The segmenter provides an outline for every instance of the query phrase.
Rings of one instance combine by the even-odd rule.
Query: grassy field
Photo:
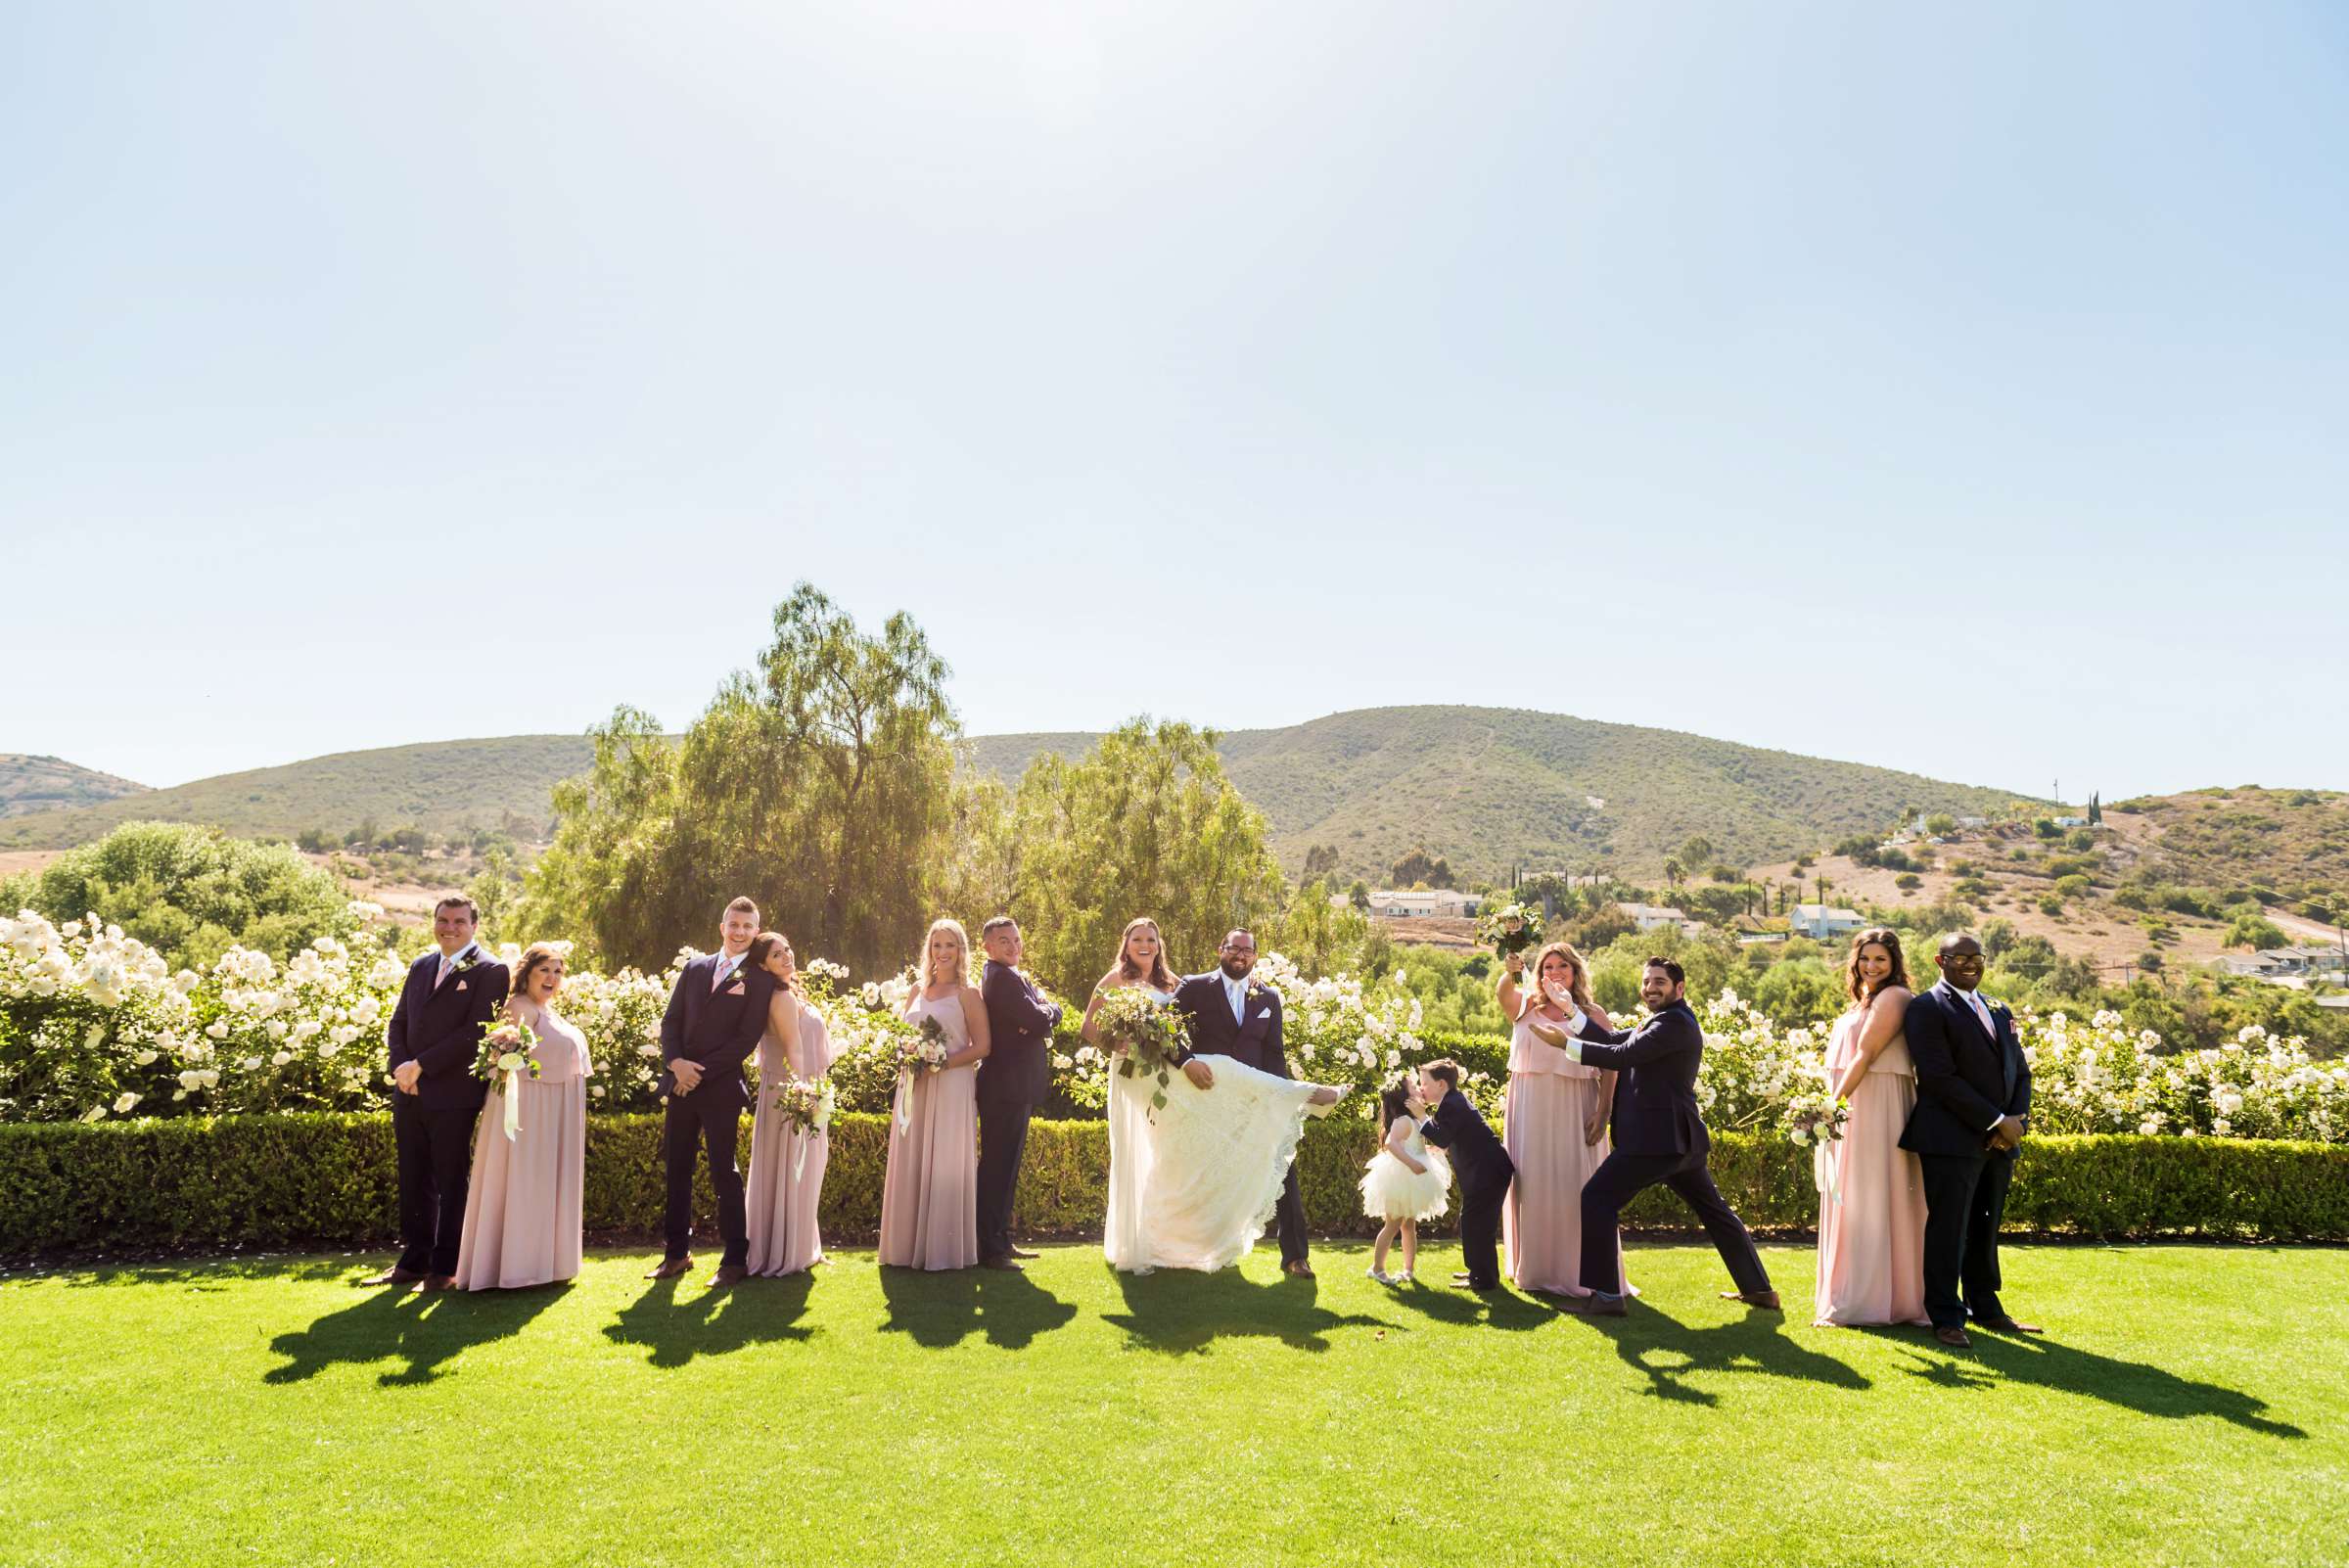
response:
[[[484,1297],[396,1298],[350,1288],[374,1258],[305,1257],[17,1274],[1,1280],[0,1557],[10,1563],[893,1562],[1932,1562],[2316,1563],[2349,1561],[2349,1304],[2337,1250],[2010,1248],[2010,1301],[2052,1328],[2044,1341],[1980,1337],[1972,1354],[1949,1354],[1918,1332],[1809,1328],[1809,1251],[1767,1250],[1792,1310],[1782,1318],[1716,1301],[1720,1266],[1704,1248],[1637,1248],[1631,1267],[1647,1299],[1608,1325],[1560,1314],[1532,1298],[1380,1288],[1361,1277],[1362,1249],[1327,1246],[1315,1283],[1280,1281],[1268,1247],[1237,1272],[1117,1277],[1089,1247],[1054,1248],[1025,1275],[902,1273],[850,1251],[809,1279],[754,1282],[727,1295],[640,1281],[644,1253],[598,1252],[569,1287]],[[1431,1248],[1421,1277],[1447,1278],[1456,1256]]]

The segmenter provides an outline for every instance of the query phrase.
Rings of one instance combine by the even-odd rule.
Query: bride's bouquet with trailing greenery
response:
[[[1503,957],[1522,952],[1539,945],[1543,938],[1544,927],[1544,916],[1540,906],[1513,902],[1490,910],[1480,918],[1477,928],[1478,940]]]
[[[528,1024],[509,1020],[485,1032],[472,1068],[473,1075],[487,1081],[503,1099],[503,1129],[510,1141],[519,1130],[519,1099],[513,1089],[513,1080],[520,1076],[538,1078],[541,1068],[531,1052],[539,1041]]]
[[[1175,1067],[1190,1046],[1186,1020],[1172,1004],[1162,1003],[1139,987],[1123,987],[1106,992],[1095,1016],[1096,1029],[1105,1045],[1123,1050],[1117,1070],[1122,1077],[1155,1079],[1150,1104],[1152,1112],[1168,1104],[1166,1091]]]

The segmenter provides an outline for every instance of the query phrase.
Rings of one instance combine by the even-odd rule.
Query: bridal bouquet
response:
[[[1155,1078],[1150,1104],[1152,1112],[1167,1105],[1167,1090],[1174,1069],[1189,1045],[1188,1033],[1184,1018],[1172,1005],[1164,1004],[1137,987],[1125,987],[1106,992],[1096,1015],[1096,1027],[1104,1044],[1124,1050],[1117,1072],[1125,1078]]]
[[[1842,1139],[1848,1120],[1848,1102],[1823,1088],[1796,1091],[1787,1097],[1780,1112],[1781,1124],[1787,1138],[1798,1145],[1824,1145]]]
[[[829,1080],[805,1080],[787,1077],[777,1088],[774,1104],[787,1126],[809,1134],[826,1131],[833,1115],[835,1106],[834,1089]],[[793,1175],[796,1179],[803,1172],[808,1140],[804,1138],[795,1151]]]
[[[1541,944],[1544,928],[1544,916],[1540,906],[1513,902],[1491,910],[1480,918],[1477,928],[1477,941],[1492,947],[1500,957],[1520,953]]]
[[[512,1082],[517,1076],[539,1077],[541,1068],[531,1053],[538,1039],[527,1024],[507,1021],[488,1031],[484,1038],[471,1071],[499,1090],[504,1103],[503,1128],[509,1141],[519,1132],[519,1097],[513,1090]]]
[[[916,1029],[899,1033],[892,1042],[898,1069],[898,1084],[896,1095],[896,1126],[899,1135],[908,1130],[910,1119],[910,1098],[916,1073],[935,1073],[941,1070],[950,1050],[944,1032],[935,1017],[925,1016]]]

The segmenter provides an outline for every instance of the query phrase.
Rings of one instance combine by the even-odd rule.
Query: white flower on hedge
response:
[[[363,1026],[374,1023],[381,1014],[381,1004],[373,995],[367,995],[362,997],[348,1009],[348,1017],[355,1023]]]
[[[231,1031],[226,1019],[216,1019],[206,1027],[205,1034],[215,1041],[225,1039]]]
[[[264,1026],[264,1033],[273,1039],[282,1039],[288,1035],[288,1027],[284,1019],[271,1018]]]
[[[317,1055],[322,1059],[331,1059],[341,1050],[341,1044],[330,1037],[319,1041],[316,1047]]]
[[[103,1119],[106,1114],[106,1106],[101,1104],[91,1107],[79,1116],[80,1121],[86,1123],[94,1123]]]
[[[187,1069],[177,1073],[177,1082],[183,1091],[195,1089],[202,1084],[200,1071],[193,1069]]]
[[[242,1070],[250,1072],[258,1071],[262,1064],[262,1058],[256,1054],[245,1058],[241,1064]]]
[[[280,1049],[270,1057],[270,1063],[273,1067],[282,1068],[290,1063],[294,1059],[291,1051]]]
[[[147,1048],[134,1053],[132,1060],[133,1066],[144,1067],[150,1065],[158,1059],[160,1054],[155,1048]]]
[[[117,1097],[113,1108],[116,1114],[126,1114],[140,1102],[141,1095],[135,1092],[125,1092]]]
[[[592,1085],[590,1091],[592,1097],[599,1099],[606,1097],[606,1089],[602,1084]]]
[[[60,930],[60,934],[66,939],[69,940],[80,936],[82,931],[82,923],[78,920],[69,920]]]

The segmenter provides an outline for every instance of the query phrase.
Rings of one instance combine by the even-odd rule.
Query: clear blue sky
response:
[[[1142,710],[1241,728],[1378,704],[1455,702],[1546,708],[2073,797],[2229,783],[2349,785],[2342,609],[2349,600],[2349,10],[2323,4],[1264,5],[1192,0],[1124,6],[481,3],[127,5],[52,0],[0,11],[0,649],[9,667],[0,749],[50,753],[158,784],[346,748],[583,726],[627,701],[681,726],[764,640],[770,607],[805,576],[870,621],[908,609],[955,668],[953,694],[974,732],[1104,726]]]

